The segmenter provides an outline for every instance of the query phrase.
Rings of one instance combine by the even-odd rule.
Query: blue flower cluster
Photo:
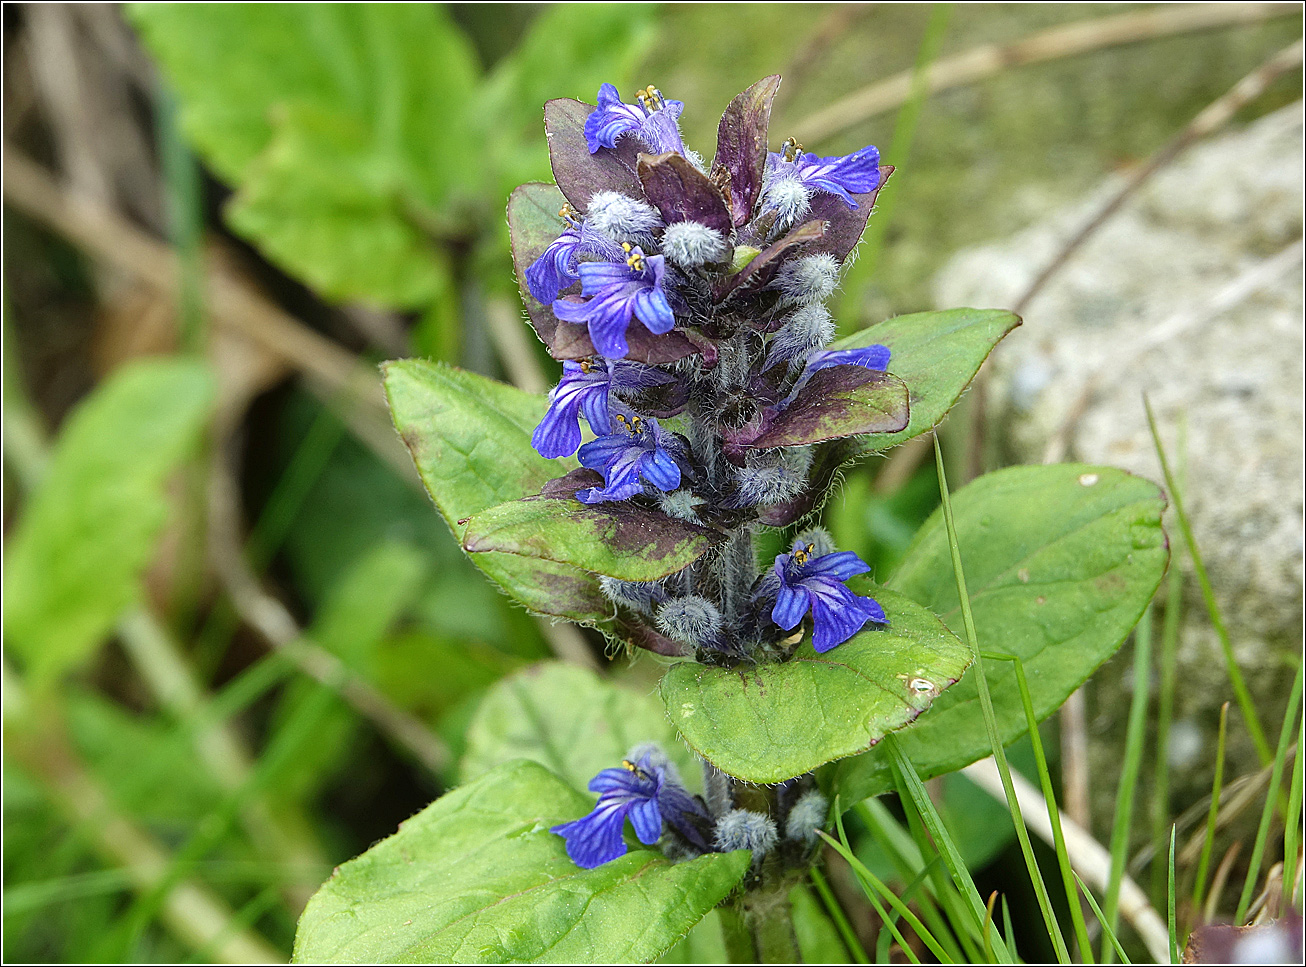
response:
[[[778,78],[767,78],[735,99],[722,117],[716,156],[710,166],[683,144],[678,122],[685,105],[648,86],[626,104],[612,84],[601,86],[594,108],[567,101],[585,113],[575,129],[549,128],[555,175],[566,199],[560,233],[523,268],[537,329],[565,369],[531,442],[547,458],[576,456],[589,475],[574,471],[572,497],[587,505],[632,500],[732,536],[717,555],[649,587],[608,580],[603,585],[629,618],[701,661],[784,659],[793,651],[792,631],[811,615],[814,648],[824,653],[886,617],[874,599],[853,593],[843,582],[870,569],[851,552],[836,552],[825,536],[801,540],[763,569],[752,554],[755,528],[788,524],[809,512],[827,481],[817,481],[820,434],[804,429],[825,412],[824,397],[885,373],[891,353],[882,345],[829,350],[835,327],[825,302],[835,290],[841,265],[857,241],[887,173],[873,145],[845,156],[819,157],[790,140],[768,151],[769,113]],[[628,814],[642,842],[681,807],[653,796],[644,807],[627,806],[632,790],[663,789],[661,773],[637,764],[599,776],[608,838],[584,849],[612,852],[611,824]],[[596,437],[585,443],[581,417]]]

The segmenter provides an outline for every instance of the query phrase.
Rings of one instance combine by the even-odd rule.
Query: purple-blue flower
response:
[[[645,482],[664,492],[678,489],[681,479],[680,466],[665,445],[664,435],[655,419],[617,413],[612,420],[613,431],[579,447],[578,458],[583,467],[600,472],[604,476],[605,486],[584,489],[576,493],[577,499],[586,504],[624,500],[642,491]]]
[[[592,869],[624,855],[628,850],[622,835],[625,821],[629,818],[639,841],[647,846],[656,843],[661,836],[664,820],[700,849],[706,851],[708,846],[692,818],[707,819],[705,810],[675,779],[667,766],[655,763],[653,753],[647,753],[636,762],[625,760],[622,767],[602,770],[588,785],[589,790],[600,794],[594,810],[581,819],[551,827],[551,831],[565,838],[568,856],[581,868]]]
[[[577,266],[581,255],[589,255],[610,261],[625,258],[622,250],[616,242],[572,216],[567,207],[560,214],[568,222],[568,226],[525,271],[527,285],[532,295],[540,302],[547,305],[553,302],[563,290],[578,280]]]
[[[810,191],[821,191],[840,196],[853,210],[859,207],[852,195],[874,191],[880,185],[879,152],[875,146],[868,146],[849,155],[821,157],[813,153],[803,153],[787,142],[784,153],[770,153],[768,157],[768,177],[774,180],[795,179]]]
[[[630,390],[651,387],[674,380],[671,376],[653,368],[626,361],[610,361],[600,357],[588,360],[563,362],[564,376],[550,393],[548,410],[532,435],[532,447],[544,457],[552,458],[569,456],[580,446],[582,437],[578,418],[582,413],[592,429],[601,430],[611,427],[608,403],[610,390]]]
[[[864,347],[841,350],[822,350],[812,353],[805,365],[805,369],[808,374],[837,365],[858,365],[874,371],[886,371],[890,356],[890,349],[878,343]]]
[[[583,129],[591,155],[601,148],[614,148],[619,138],[632,133],[655,153],[673,151],[684,154],[684,145],[678,127],[678,119],[684,107],[683,102],[663,99],[661,93],[651,86],[637,93],[638,105],[622,103],[616,86],[605,82],[599,89],[596,110],[587,117]]]
[[[624,358],[629,350],[625,335],[634,316],[652,333],[663,334],[674,328],[675,318],[664,291],[665,261],[662,255],[646,257],[640,249],[626,245],[628,256],[624,262],[583,262],[578,268],[583,298],[565,297],[552,302],[553,313],[561,320],[587,324],[590,337],[598,353],[610,359]]]
[[[870,567],[853,552],[835,552],[813,557],[814,545],[797,539],[788,553],[776,557],[773,570],[779,586],[771,618],[781,629],[790,630],[797,627],[810,610],[813,618],[813,647],[819,653],[827,652],[852,637],[869,621],[881,624],[886,623],[886,616],[881,606],[871,598],[853,594],[843,582],[855,575],[869,571]]]

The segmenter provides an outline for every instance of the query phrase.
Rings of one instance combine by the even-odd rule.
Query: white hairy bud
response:
[[[685,268],[694,268],[709,263],[722,261],[728,256],[729,248],[721,233],[696,221],[682,221],[670,224],[666,229],[662,241],[663,253],[674,263]]]
[[[752,851],[755,864],[776,845],[778,838],[777,830],[774,821],[762,814],[742,809],[734,809],[722,815],[716,824],[714,840],[718,850],[725,851],[748,849]]]
[[[824,305],[817,303],[803,306],[791,314],[785,324],[774,335],[768,348],[767,366],[783,362],[798,366],[813,351],[824,347],[835,337],[836,327],[831,315]]]
[[[722,616],[716,607],[706,598],[694,594],[682,597],[670,599],[660,606],[657,612],[657,624],[660,631],[672,639],[697,647],[709,644],[720,635],[722,624]]]
[[[824,826],[828,814],[829,804],[825,796],[817,790],[811,790],[800,797],[790,810],[786,821],[785,832],[786,838],[809,844],[813,843],[817,838],[817,831]]]
[[[586,224],[620,241],[641,238],[662,225],[662,219],[656,209],[646,203],[614,191],[600,191],[592,196],[586,209]]]
[[[763,191],[763,207],[777,212],[776,226],[789,226],[809,213],[812,190],[805,186],[797,177],[775,177],[768,182]]]
[[[786,264],[778,274],[773,284],[787,301],[807,305],[823,302],[834,292],[838,282],[839,262],[828,252],[796,259]]]

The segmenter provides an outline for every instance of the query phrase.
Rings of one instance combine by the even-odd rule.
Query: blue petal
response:
[[[664,293],[659,289],[651,287],[638,291],[634,298],[634,313],[648,330],[656,334],[663,334],[674,328],[675,318]]]
[[[551,827],[551,831],[565,838],[568,856],[579,866],[586,869],[592,869],[624,855],[628,850],[621,836],[627,809],[623,804],[601,803],[590,814],[572,822]]]
[[[870,571],[870,566],[853,552],[844,551],[827,554],[810,560],[801,568],[801,580],[816,576],[829,576],[843,582],[853,576]]]
[[[852,154],[844,156],[819,157],[812,153],[803,154],[794,164],[799,178],[809,187],[840,196],[853,210],[859,206],[849,193],[863,194],[872,191],[879,185],[879,153],[876,147],[868,146]]]
[[[568,229],[546,248],[545,252],[524,271],[529,291],[540,302],[546,305],[556,299],[561,291],[580,278],[574,270],[574,266],[579,237],[575,230]]]
[[[577,456],[581,465],[589,469],[604,472],[618,457],[621,452],[632,447],[632,439],[622,432],[601,436],[580,447]]]
[[[805,587],[799,586],[793,587],[782,585],[778,593],[772,612],[772,619],[776,625],[785,630],[791,630],[798,625],[811,607],[811,595]]]
[[[578,267],[578,273],[582,283],[582,293],[587,296],[594,296],[611,286],[632,282],[634,272],[623,262],[597,261],[582,262]]]
[[[819,653],[827,652],[855,635],[869,620],[876,620],[875,615],[883,622],[883,613],[878,604],[869,599],[858,596],[842,585],[827,578],[820,578],[806,585],[811,591],[813,622],[813,647]]]
[[[874,371],[884,371],[887,367],[891,354],[889,348],[882,345],[876,344],[865,347],[845,350],[824,350],[814,353],[810,356],[806,365],[807,372],[811,373],[837,365],[858,365]]]
[[[649,799],[637,802],[630,807],[628,814],[634,828],[636,835],[640,842],[649,845],[657,842],[662,832],[662,816],[656,799]]]
[[[652,796],[654,792],[654,784],[625,768],[609,768],[601,771],[589,782],[587,787],[590,791],[604,794],[605,800],[615,793],[626,798],[630,798],[643,795]]]
[[[622,103],[616,87],[609,83],[603,83],[598,92],[598,106],[587,118],[584,125],[584,132],[590,153],[595,153],[602,147],[613,148],[621,135],[640,126],[645,119],[643,111],[634,106]]]
[[[645,480],[661,491],[667,492],[674,490],[679,487],[681,480],[681,472],[680,468],[674,459],[664,451],[659,449],[645,455],[643,459],[641,471]]]

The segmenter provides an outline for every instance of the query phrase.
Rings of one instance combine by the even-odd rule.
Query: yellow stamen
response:
[[[785,140],[782,145],[783,158],[787,162],[793,162],[803,152],[803,145],[794,138],[790,137]]]
[[[579,214],[577,210],[569,203],[565,203],[558,211],[558,216],[569,224],[577,218]]]
[[[636,97],[643,107],[650,112],[661,109],[665,104],[664,98],[659,90],[653,84],[637,92]]]

